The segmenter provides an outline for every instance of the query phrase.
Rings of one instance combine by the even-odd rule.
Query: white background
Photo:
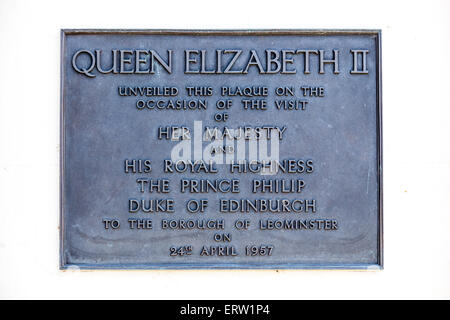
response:
[[[172,0],[146,1],[0,1],[0,298],[173,298],[272,299],[357,298],[450,298],[450,17],[450,1],[279,1],[176,1]],[[186,28],[209,29],[299,28],[365,28],[382,29],[383,63],[383,90],[385,270],[377,272],[323,271],[137,271],[63,272],[58,270],[59,238],[59,138],[60,28]]]

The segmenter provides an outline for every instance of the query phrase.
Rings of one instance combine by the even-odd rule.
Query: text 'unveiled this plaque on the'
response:
[[[109,269],[284,268],[302,269],[309,268],[373,269],[382,267],[381,79],[380,32],[367,30],[349,31],[317,30],[242,31],[62,30],[61,229],[61,268]]]

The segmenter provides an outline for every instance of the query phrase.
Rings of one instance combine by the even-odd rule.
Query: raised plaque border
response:
[[[382,270],[384,265],[383,248],[384,248],[383,229],[383,172],[382,167],[383,163],[382,150],[382,78],[381,29],[290,29],[216,30],[161,29],[61,29],[60,66],[60,197],[60,232],[59,236],[60,244],[60,270],[71,270],[75,269],[92,270],[144,270],[211,269],[295,269],[308,270],[312,269],[325,270]],[[225,263],[207,264],[182,264],[178,263],[170,264],[74,264],[66,263],[64,255],[65,229],[63,204],[64,204],[65,141],[64,122],[65,111],[64,98],[64,76],[65,66],[64,61],[65,39],[67,35],[89,35],[92,34],[145,35],[179,35],[202,36],[258,36],[271,35],[280,36],[284,35],[315,36],[351,35],[360,36],[374,36],[377,48],[376,59],[377,129],[377,172],[378,194],[378,255],[376,264],[306,264],[296,263],[274,264]]]

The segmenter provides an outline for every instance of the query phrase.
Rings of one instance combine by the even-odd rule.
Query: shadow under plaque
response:
[[[61,268],[108,269],[381,269],[382,263],[381,31],[374,30],[263,30],[209,31],[177,30],[62,30],[61,67]]]

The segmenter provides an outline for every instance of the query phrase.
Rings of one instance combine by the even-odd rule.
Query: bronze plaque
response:
[[[303,30],[205,31],[153,30],[62,30],[61,167],[61,268],[108,269],[286,268],[301,269],[312,268],[379,269],[382,265],[381,72],[380,32],[369,30]]]

